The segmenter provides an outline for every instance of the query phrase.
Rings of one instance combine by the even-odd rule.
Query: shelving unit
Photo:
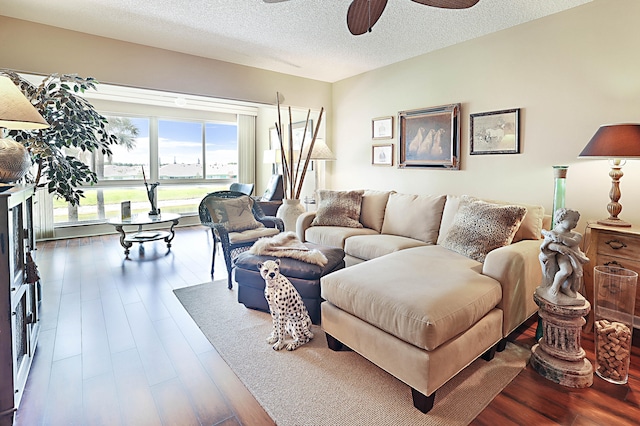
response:
[[[33,202],[34,190],[33,186],[23,186],[19,185],[0,193],[0,426],[13,424],[14,415],[20,403],[36,348],[40,325],[41,285],[39,280],[33,283],[27,283],[27,253],[31,253],[34,258],[35,240],[33,229]]]

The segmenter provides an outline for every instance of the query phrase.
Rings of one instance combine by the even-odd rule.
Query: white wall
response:
[[[333,148],[338,160],[328,164],[330,186],[335,189],[357,188],[394,189],[401,192],[429,194],[469,194],[489,198],[541,204],[550,212],[553,200],[553,165],[569,165],[567,184],[567,207],[580,210],[583,220],[578,228],[583,229],[586,220],[605,218],[610,184],[607,160],[577,159],[578,155],[602,123],[640,122],[640,57],[638,53],[640,4],[637,0],[597,0],[584,6],[341,81],[333,85]],[[461,171],[413,169],[375,167],[371,165],[371,134],[371,118],[396,114],[400,111],[455,103],[462,103],[461,128]],[[521,107],[521,155],[469,155],[469,114]],[[624,168],[625,175],[621,182],[623,211],[620,217],[640,226],[640,160],[630,160]],[[398,153],[397,133],[394,141]]]

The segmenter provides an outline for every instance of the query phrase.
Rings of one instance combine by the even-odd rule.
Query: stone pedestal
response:
[[[580,339],[582,327],[586,322],[584,318],[589,312],[591,308],[589,302],[580,295],[583,301],[581,306],[564,306],[553,304],[537,294],[539,287],[534,295],[534,299],[539,308],[539,315],[542,320],[543,336],[532,349],[531,365],[542,376],[561,385],[574,388],[582,388],[591,386],[593,382],[593,368],[581,346]]]

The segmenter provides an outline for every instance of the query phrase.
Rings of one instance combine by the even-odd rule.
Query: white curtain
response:
[[[36,240],[52,238],[54,237],[53,196],[54,195],[49,194],[46,188],[37,189],[33,198],[33,226]]]
[[[256,117],[251,115],[242,115],[238,114],[238,154],[239,164],[238,181],[242,183],[255,183],[256,173]]]

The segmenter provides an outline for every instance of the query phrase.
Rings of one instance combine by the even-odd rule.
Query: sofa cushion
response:
[[[429,244],[434,244],[436,243],[446,197],[442,196],[419,195],[392,193],[389,197],[386,208],[384,220],[381,233],[386,234],[397,235],[417,239]]]
[[[381,233],[381,231],[385,214],[385,211],[389,196],[392,191],[385,191],[365,190],[363,195],[360,216],[360,221],[364,227],[373,229]]]
[[[345,252],[349,255],[360,259],[367,260],[373,259],[390,253],[409,248],[427,245],[424,242],[411,238],[394,235],[381,234],[379,235],[361,235],[349,237],[345,242]]]
[[[480,263],[436,245],[431,245],[403,250],[331,273],[321,279],[321,294],[323,298],[339,308],[421,349],[432,350],[468,329],[482,318],[500,302],[502,293],[500,283],[492,278],[482,275]]]
[[[364,226],[359,222],[361,210],[363,191],[339,191],[317,190],[319,201],[316,216],[310,226],[334,226],[360,228]]]
[[[453,223],[454,218],[458,210],[461,200],[461,196],[453,195],[447,195],[445,205],[443,211],[437,242],[437,244],[442,244],[448,233],[450,228]]]
[[[505,205],[518,205],[526,208],[527,212],[516,232],[512,242],[517,242],[523,240],[536,240],[541,238],[541,231],[543,227],[544,215],[544,207],[540,205],[533,205],[521,203],[508,203],[503,201],[483,200],[485,201]],[[451,195],[447,195],[447,199],[445,204],[437,243],[442,244],[452,224],[460,203],[462,196]]]
[[[463,196],[460,205],[445,239],[442,243],[442,246],[482,263],[487,255],[491,250],[510,244],[521,222],[527,211],[524,207],[512,205],[502,205],[486,202],[470,197]]]
[[[220,223],[230,232],[239,232],[263,227],[264,225],[256,220],[252,212],[253,200],[247,195],[234,198],[208,197],[206,200],[206,206],[209,211],[211,218],[214,223]]]
[[[355,235],[380,235],[372,229],[366,228],[355,228],[332,226],[311,226],[305,230],[305,241],[317,244],[333,247],[344,248],[346,239]]]

